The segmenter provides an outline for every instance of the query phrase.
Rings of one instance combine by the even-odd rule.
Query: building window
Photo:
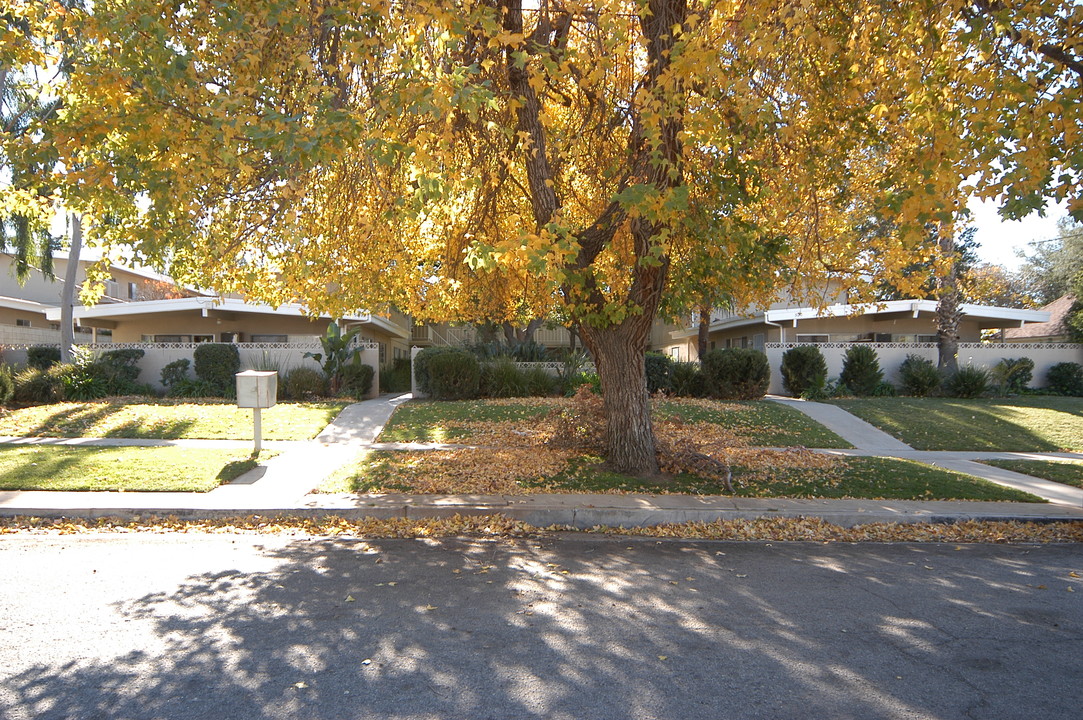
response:
[[[255,343],[288,343],[288,336],[279,334],[252,334],[250,337],[250,342]]]
[[[31,327],[32,325],[31,321],[26,319],[21,318],[17,318],[15,323],[17,327]]]
[[[829,342],[829,335],[825,334],[798,334],[796,337],[796,343],[825,343]]]
[[[387,353],[387,347],[385,343],[378,343],[378,351],[379,363],[382,365],[386,363]]]
[[[938,343],[938,335],[917,335],[917,342],[922,343]]]
[[[740,347],[743,348],[747,348],[749,343],[749,340],[747,336],[742,336],[740,339]]]
[[[195,343],[213,343],[215,340],[215,336],[212,334],[201,334],[192,336]]]
[[[679,362],[681,359],[681,346],[674,346],[670,348],[669,353],[672,359]]]
[[[127,284],[128,288],[128,300],[136,300],[138,296],[138,288],[137,284],[133,282],[130,282]]]
[[[154,335],[152,340],[156,343],[192,343],[192,335]]]

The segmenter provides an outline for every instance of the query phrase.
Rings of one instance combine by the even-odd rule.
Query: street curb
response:
[[[332,517],[355,521],[369,519],[443,519],[457,515],[472,516],[499,515],[537,527],[564,526],[583,530],[597,527],[636,528],[695,522],[704,523],[739,520],[816,518],[841,527],[878,523],[917,524],[951,524],[965,521],[1038,523],[1083,522],[1083,514],[1021,514],[1010,509],[1003,512],[900,512],[848,510],[818,512],[810,508],[799,510],[769,510],[663,509],[640,510],[623,508],[553,507],[536,506],[528,508],[505,505],[450,505],[442,506],[403,504],[374,507],[296,507],[240,509],[174,508],[0,508],[0,517],[28,517],[80,519],[92,520],[114,518],[125,521],[172,517],[182,520],[218,520],[243,517],[316,519]]]

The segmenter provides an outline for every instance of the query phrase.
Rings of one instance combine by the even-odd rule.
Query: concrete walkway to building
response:
[[[400,493],[351,495],[317,494],[311,492],[325,477],[354,461],[363,450],[388,447],[374,442],[396,406],[411,397],[407,394],[351,404],[312,441],[263,443],[281,454],[228,484],[206,493],[0,491],[0,515],[105,517],[174,516],[190,518],[286,514],[312,516],[332,514],[350,517],[436,517],[457,514],[502,514],[537,526],[562,525],[584,528],[596,526],[645,526],[663,523],[768,517],[819,517],[842,526],[873,522],[939,522],[963,519],[1052,521],[1083,520],[1083,490],[983,465],[974,460],[993,458],[1083,458],[1081,453],[919,452],[833,405],[771,397],[808,415],[855,445],[850,450],[816,450],[841,455],[894,457],[914,460],[973,475],[1043,497],[1049,504],[992,502],[763,499],[725,496],[544,494],[525,496],[412,495]],[[0,438],[0,443],[216,447],[251,447],[250,441]],[[410,444],[411,450],[445,446]]]

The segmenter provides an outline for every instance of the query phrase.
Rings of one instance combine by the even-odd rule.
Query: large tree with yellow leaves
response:
[[[930,227],[949,235],[968,194],[1002,198],[1007,213],[1023,214],[1047,197],[1068,198],[1079,214],[1081,6],[1050,0],[993,3],[986,0],[780,0],[364,0],[99,0],[85,13],[10,0],[54,36],[79,38],[72,74],[54,90],[65,98],[64,120],[35,144],[9,152],[51,153],[67,171],[47,180],[65,202],[84,212],[92,242],[130,245],[141,260],[165,265],[180,278],[274,303],[299,299],[323,313],[395,305],[423,319],[524,320],[558,310],[576,323],[599,368],[607,413],[609,462],[619,470],[649,474],[657,469],[644,377],[644,353],[655,317],[721,301],[762,302],[782,288],[798,296],[832,278],[859,297],[871,295],[874,279],[896,275],[926,252]],[[872,217],[899,229],[888,236],[867,232]]]

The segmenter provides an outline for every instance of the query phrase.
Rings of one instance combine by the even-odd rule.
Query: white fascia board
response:
[[[1050,311],[1008,308],[970,304],[962,304],[961,311],[967,316],[981,318],[1034,323],[1049,322],[1051,315]]]
[[[5,296],[0,296],[0,307],[37,313],[45,314],[56,306],[40,303],[35,301],[27,300]]]
[[[138,315],[192,311],[205,311],[216,310],[244,314],[255,314],[310,318],[300,304],[285,304],[275,308],[267,304],[250,303],[234,298],[192,297],[186,298],[106,304],[86,307],[82,306],[73,309],[74,319],[117,319]],[[381,318],[376,318],[367,312],[356,312],[341,318],[349,321],[373,324],[401,337],[408,337],[408,332]],[[60,320],[60,309],[53,307],[47,313],[48,320]],[[330,319],[330,315],[324,314],[319,318]]]

